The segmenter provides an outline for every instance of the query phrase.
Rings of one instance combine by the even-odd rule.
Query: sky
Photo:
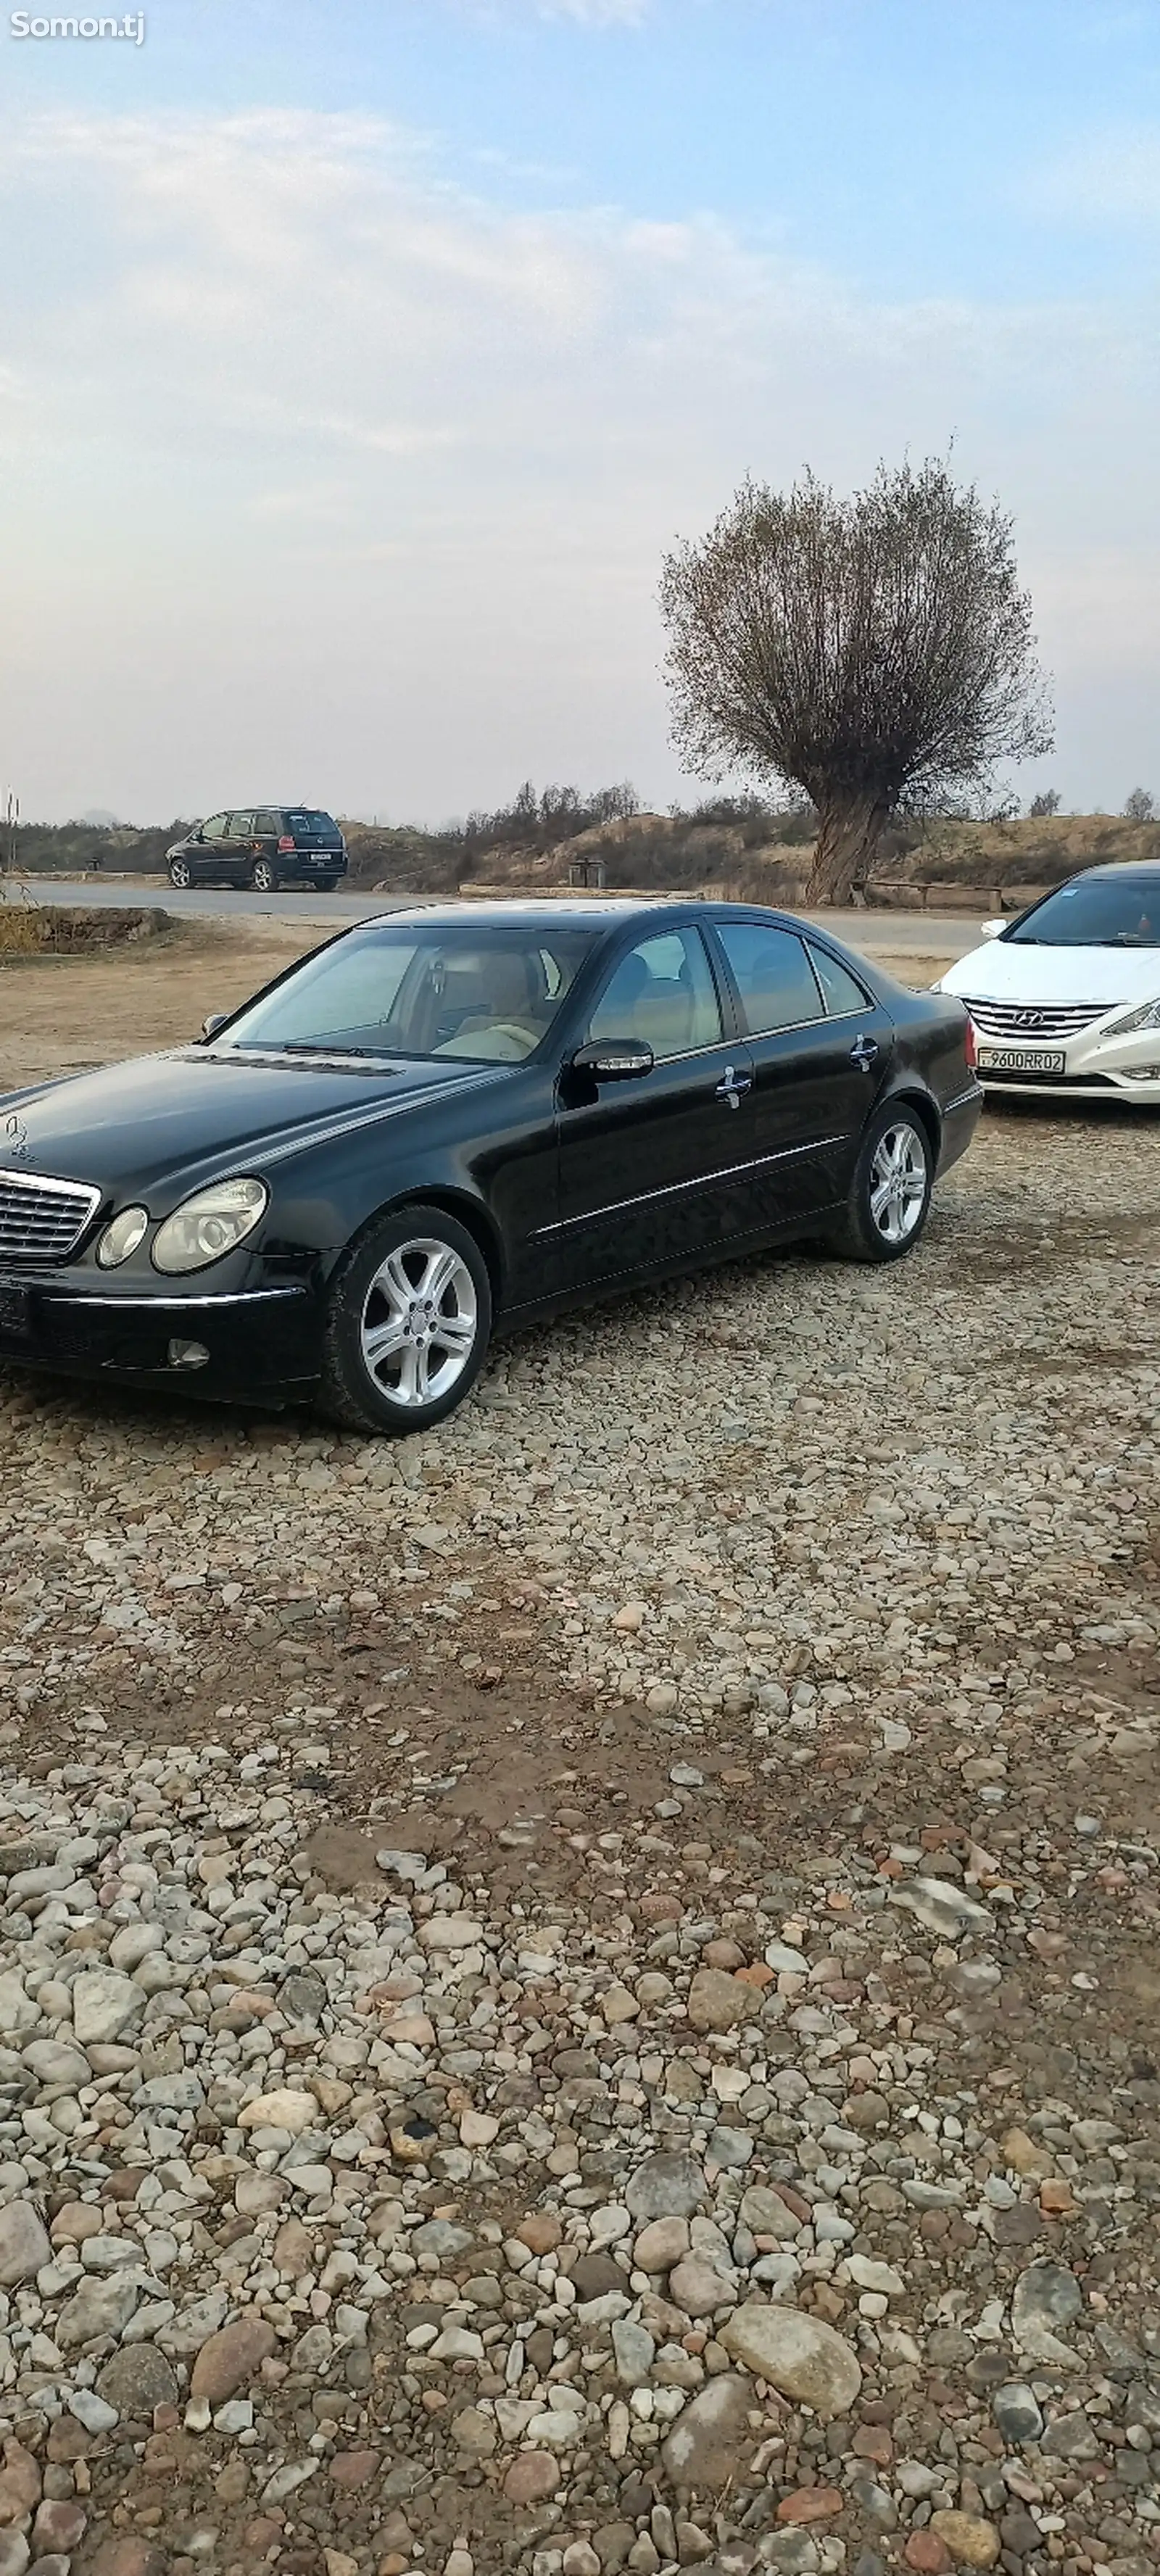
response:
[[[35,12],[0,14],[0,781],[33,820],[101,809],[144,823],[258,798],[308,801],[346,814],[438,822],[509,798],[524,777],[592,786],[629,778],[651,809],[708,791],[683,776],[669,737],[656,583],[665,549],[706,532],[745,474],[784,487],[807,466],[848,492],[887,462],[937,453],[1009,510],[1056,706],[1056,751],[1008,782],[1024,797],[1050,784],[1068,808],[1117,810],[1137,782],[1160,792],[1160,413],[1156,333],[1160,226],[1160,0],[151,0],[138,36],[25,36]]]

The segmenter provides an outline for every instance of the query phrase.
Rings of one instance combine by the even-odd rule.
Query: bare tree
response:
[[[899,809],[923,810],[954,793],[982,787],[999,759],[1037,757],[1051,748],[1050,721],[1034,651],[1030,600],[1018,586],[1010,519],[971,488],[956,488],[944,464],[932,459],[919,468],[880,469],[869,489],[843,501],[809,473],[785,496],[747,480],[703,543],[682,545],[664,560],[661,589],[675,740],[697,774],[720,779],[740,768],[800,787],[818,810],[819,826],[808,893],[812,901],[843,902],[867,880],[884,827]]]
[[[1029,816],[1033,819],[1046,819],[1054,816],[1060,809],[1061,799],[1058,792],[1052,789],[1043,791],[1033,797],[1029,806]]]
[[[1151,793],[1140,786],[1132,790],[1125,802],[1123,810],[1125,818],[1136,824],[1145,824],[1154,820],[1156,813],[1155,801]]]

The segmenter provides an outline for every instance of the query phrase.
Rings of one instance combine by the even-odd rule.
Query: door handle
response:
[[[738,1074],[733,1066],[727,1064],[722,1078],[716,1087],[715,1097],[735,1110],[739,1107],[741,1098],[752,1088],[752,1077],[744,1072]]]
[[[868,1072],[880,1053],[877,1041],[861,1033],[850,1051],[850,1060],[864,1072]]]

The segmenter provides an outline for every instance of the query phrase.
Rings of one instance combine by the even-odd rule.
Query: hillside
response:
[[[468,854],[442,836],[370,830],[353,824],[347,827],[353,882],[386,890],[449,892],[461,884],[513,889],[581,884],[663,891],[715,888],[730,896],[788,902],[799,899],[808,876],[812,844],[808,830],[771,834],[748,817],[742,822],[706,823],[694,817],[640,814],[586,830],[539,853],[498,841]],[[951,821],[900,827],[889,836],[879,875],[870,892],[870,903],[929,902],[942,887],[1010,906],[1094,862],[1160,859],[1160,823],[1139,826],[1118,817],[1095,815],[974,824]]]
[[[547,830],[532,835],[505,816],[471,818],[466,826],[439,831],[346,822],[352,887],[437,895],[475,887],[546,888],[574,883],[665,892],[712,888],[729,896],[790,902],[800,898],[808,875],[812,842],[808,815],[776,811],[753,800],[725,800],[692,813],[624,815],[555,837]],[[1103,861],[1160,860],[1160,822],[1133,824],[1121,816],[1096,814],[979,822],[945,819],[901,824],[888,834],[870,904],[929,903],[960,896],[1009,908],[1082,867]],[[178,825],[141,829],[71,824],[57,827],[22,826],[18,850],[19,871],[37,875],[88,871],[157,875]]]

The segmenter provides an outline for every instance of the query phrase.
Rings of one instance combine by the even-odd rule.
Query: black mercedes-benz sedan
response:
[[[218,1398],[279,1403],[314,1399],[339,1422],[371,1432],[421,1430],[460,1403],[478,1374],[493,1330],[582,1298],[801,1236],[863,1261],[893,1261],[919,1241],[935,1181],[968,1147],[981,1107],[965,1008],[944,993],[912,993],[803,922],[745,905],[575,900],[414,907],[346,930],[187,1046],[13,1093],[0,1101],[0,1359],[153,1388],[177,1385]]]

